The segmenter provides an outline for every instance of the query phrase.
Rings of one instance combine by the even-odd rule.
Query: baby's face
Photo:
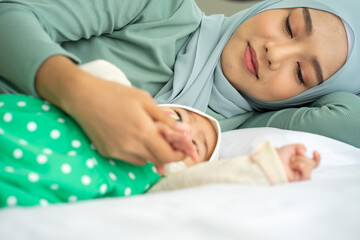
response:
[[[217,139],[217,134],[210,120],[198,114],[188,110],[176,107],[168,108],[166,106],[165,111],[172,115],[175,119],[183,123],[188,125],[192,141],[197,150],[199,158],[199,162],[207,161],[211,156],[213,152],[216,145]],[[191,166],[197,163],[199,163],[188,157],[184,160],[185,166]]]
[[[235,88],[240,91],[260,100],[269,101],[279,101],[293,97],[321,83],[330,77],[344,65],[348,53],[346,30],[340,18],[330,13],[318,10],[302,8],[293,8],[289,9],[278,9],[264,11],[250,18],[238,27],[227,43],[221,55],[221,64],[224,75]]]

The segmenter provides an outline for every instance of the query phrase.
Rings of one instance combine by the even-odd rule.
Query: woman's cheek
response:
[[[293,84],[289,83],[282,83],[284,84],[279,84],[278,87],[273,88],[272,90],[275,101],[279,101],[291,98],[299,94],[300,92]]]

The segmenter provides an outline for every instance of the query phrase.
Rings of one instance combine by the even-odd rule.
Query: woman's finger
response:
[[[145,140],[143,141],[149,152],[154,156],[154,161],[152,162],[156,165],[160,165],[172,162],[179,161],[183,160],[186,156],[186,154],[179,150],[174,149],[160,134],[155,137],[149,137]],[[154,144],[154,139],[156,142],[156,144]]]
[[[198,161],[198,155],[197,150],[193,143],[189,132],[178,131],[173,129],[162,123],[158,122],[157,124],[159,131],[166,140],[169,144],[170,143],[174,150],[180,151],[184,153],[186,155],[191,157],[194,161]],[[185,127],[183,128],[190,129],[188,128],[190,127],[185,124],[184,123]]]

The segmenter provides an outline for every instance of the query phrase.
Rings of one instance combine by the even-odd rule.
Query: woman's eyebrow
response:
[[[324,80],[322,70],[318,61],[317,58],[314,57],[312,60],[312,64],[315,70],[316,76],[318,83],[319,84],[320,84],[325,81]]]
[[[309,36],[312,32],[313,28],[311,16],[310,12],[308,8],[304,7],[303,10],[303,14],[305,25],[306,32]],[[323,73],[320,65],[319,62],[315,56],[312,60],[312,64],[315,70],[317,82],[320,84],[323,82],[324,82]]]
[[[305,7],[303,9],[303,13],[305,24],[306,31],[309,36],[312,32],[313,27],[312,25],[312,21],[309,9]]]

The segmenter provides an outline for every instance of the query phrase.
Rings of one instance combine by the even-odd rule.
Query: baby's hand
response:
[[[320,159],[320,154],[316,151],[313,152],[313,157],[311,158],[305,156],[306,149],[304,145],[300,144],[294,144],[292,145],[287,145],[277,150],[280,158],[282,162],[289,181],[292,182],[294,181],[309,180],[311,176],[311,171],[319,165]]]

